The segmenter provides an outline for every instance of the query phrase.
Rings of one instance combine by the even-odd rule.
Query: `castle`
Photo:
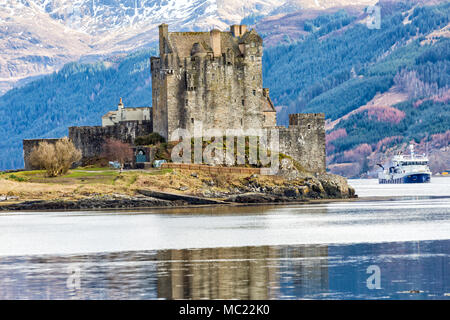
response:
[[[204,130],[209,128],[226,129],[278,129],[280,152],[290,156],[301,164],[304,168],[314,172],[325,172],[325,114],[298,114],[290,115],[289,128],[276,126],[276,111],[269,94],[269,89],[263,88],[262,69],[263,41],[254,29],[248,31],[246,25],[232,25],[229,31],[220,31],[215,29],[209,32],[169,32],[166,23],[159,26],[159,57],[151,57],[152,101],[152,108],[125,108],[121,99],[117,111],[111,111],[102,117],[102,126],[69,128],[69,137],[82,152],[84,160],[101,155],[102,144],[109,138],[114,138],[133,144],[136,137],[156,132],[169,140],[176,129],[181,128],[193,132],[195,123],[201,122]],[[24,152],[25,168],[30,168],[27,157],[31,150],[42,139],[24,140]]]
[[[236,128],[246,129],[251,128],[274,127],[276,123],[276,111],[269,97],[269,90],[262,87],[262,38],[253,30],[247,31],[245,25],[234,25],[229,32],[223,32],[215,29],[209,32],[169,32],[166,23],[159,26],[159,43],[160,57],[151,57],[152,87],[152,104],[154,112],[154,130],[167,139],[175,129],[180,128],[186,129],[192,132],[195,120],[201,121],[204,127],[221,129]]]

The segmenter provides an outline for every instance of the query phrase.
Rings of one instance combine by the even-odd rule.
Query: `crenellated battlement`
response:
[[[290,114],[289,117],[289,126],[295,126],[304,125],[309,123],[312,121],[318,121],[320,122],[325,121],[325,114],[323,113],[299,113],[297,114]]]

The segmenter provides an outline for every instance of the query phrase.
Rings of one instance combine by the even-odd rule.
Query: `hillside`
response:
[[[450,118],[449,91],[450,86],[449,67],[450,59],[449,3],[423,7],[412,4],[384,2],[382,8],[382,25],[380,30],[369,30],[357,16],[349,24],[347,14],[339,12],[311,21],[317,30],[303,41],[267,49],[264,58],[265,85],[271,88],[272,97],[276,105],[283,106],[277,116],[281,125],[288,125],[288,113],[303,112],[325,112],[329,121],[327,149],[329,167],[333,172],[350,176],[359,176],[375,169],[376,164],[396,152],[405,150],[409,141],[420,143],[417,150],[432,152],[432,168],[435,172],[444,171],[448,165],[448,138]]]
[[[382,29],[367,29],[364,11],[355,7],[342,7],[320,11],[313,9],[304,10],[281,17],[257,20],[257,29],[276,21],[286,21],[285,27],[295,31],[289,41],[278,41],[273,33],[262,33],[265,39],[273,39],[271,46],[266,47],[263,60],[264,86],[270,88],[271,96],[278,108],[279,125],[287,125],[287,114],[297,112],[325,112],[329,121],[327,147],[329,168],[334,172],[355,177],[374,169],[377,162],[405,147],[412,140],[419,142],[418,151],[430,151],[434,170],[439,171],[449,164],[448,149],[450,139],[449,72],[449,3],[420,6],[411,2],[405,3],[382,1]],[[0,132],[5,138],[0,143],[0,169],[22,167],[21,139],[25,138],[56,137],[67,134],[67,125],[99,125],[101,114],[116,107],[118,98],[122,95],[126,106],[150,105],[151,101],[151,86],[148,59],[151,53],[148,49],[134,54],[123,55],[94,64],[71,63],[65,66],[61,71],[9,92],[0,98]],[[298,35],[295,30],[303,30]]]
[[[249,0],[244,2],[235,0],[194,0],[190,1],[170,0],[50,0],[14,0],[0,2],[0,95],[13,86],[19,86],[45,74],[49,74],[62,68],[64,64],[76,61],[97,61],[112,54],[125,53],[140,49],[152,47],[157,41],[157,26],[165,21],[173,30],[196,31],[216,28],[224,30],[231,24],[239,23],[246,16],[264,17],[298,10],[302,8],[313,8],[320,9],[342,4],[368,4],[375,0]]]
[[[151,86],[149,57],[156,52],[147,50],[93,64],[80,64],[74,63],[68,64],[59,72],[30,83],[24,87],[11,90],[0,98],[0,117],[2,121],[0,127],[0,133],[3,138],[0,142],[0,169],[18,168],[23,166],[21,141],[25,138],[52,137],[60,137],[68,134],[67,127],[77,125],[101,125],[101,116],[110,110],[116,109],[119,98],[123,97],[126,106],[146,106],[151,105]]]

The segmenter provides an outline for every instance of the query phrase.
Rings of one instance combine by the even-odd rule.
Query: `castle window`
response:
[[[308,125],[308,129],[311,129],[311,125],[309,123]]]
[[[194,123],[194,118],[191,118],[191,123]]]
[[[254,56],[249,57],[251,58],[251,61],[254,61],[254,59],[255,61]]]
[[[255,47],[255,43],[253,42],[251,42],[251,47]]]
[[[255,97],[256,94],[256,90],[253,89],[253,94]]]
[[[242,106],[245,106],[245,100],[243,98],[242,102]]]
[[[185,101],[186,107],[188,104],[188,99],[186,99]]]
[[[241,127],[243,124],[243,119],[241,117],[240,122]]]

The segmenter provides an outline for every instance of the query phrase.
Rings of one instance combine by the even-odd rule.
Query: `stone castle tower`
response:
[[[244,129],[270,127],[276,126],[276,112],[269,95],[269,90],[262,87],[262,58],[263,50],[261,37],[253,30],[248,31],[245,25],[233,25],[228,32],[213,30],[209,32],[169,32],[166,24],[159,25],[159,45],[160,57],[151,57],[153,122],[153,131],[159,133],[166,138],[170,138],[171,133],[179,127],[193,132],[194,121],[202,121],[204,129],[212,128],[225,129],[240,128]]]

